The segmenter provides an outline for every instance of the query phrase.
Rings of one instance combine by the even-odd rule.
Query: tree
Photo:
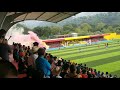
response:
[[[98,31],[100,31],[104,28],[105,24],[106,23],[101,22],[97,24],[96,29]]]
[[[36,27],[33,29],[33,33],[34,32],[41,38],[43,38],[45,35],[44,27]]]
[[[111,31],[107,28],[108,29],[105,28],[101,31],[104,33],[111,33]]]
[[[119,34],[120,34],[120,26],[119,26],[115,28],[114,27],[114,31]]]
[[[84,35],[88,35],[89,33],[89,31],[90,33],[92,29],[91,25],[88,24],[88,23],[84,23],[80,25],[82,35],[83,34]]]
[[[33,31],[31,29],[26,26],[22,24],[18,24],[20,23],[16,24],[16,26],[12,28],[15,29],[15,28],[18,29],[23,28],[24,30],[23,34],[28,34],[28,31]]]
[[[92,28],[88,23],[84,23],[80,25],[81,29],[87,33],[89,33],[92,29]]]
[[[107,28],[110,32],[114,32],[114,28],[112,26],[108,26],[108,28]]]
[[[53,35],[56,35],[61,33],[61,28],[57,26],[51,26],[50,28]]]
[[[63,33],[66,34],[74,32],[74,26],[73,28],[72,24],[66,24],[68,25],[64,25],[63,28]]]
[[[81,28],[75,28],[75,32],[78,33],[82,32],[81,31]]]
[[[101,31],[98,31],[94,32],[94,34],[102,34],[102,32]]]

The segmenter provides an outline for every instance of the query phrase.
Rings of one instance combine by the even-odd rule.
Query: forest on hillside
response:
[[[26,34],[29,32],[27,31],[32,31],[36,33],[37,33],[38,36],[42,39],[56,38],[55,37],[55,35],[62,35],[74,33],[78,33],[79,36],[84,35],[90,35],[99,34],[108,33],[117,32],[115,33],[120,34],[120,13],[118,12],[107,12],[109,13],[105,13],[97,14],[93,16],[86,16],[75,18],[71,18],[62,22],[60,22],[60,24],[53,25],[41,27],[42,26],[38,26],[32,29],[29,28],[24,25],[18,23],[16,26],[16,28],[20,28],[20,27],[24,28],[24,34]]]

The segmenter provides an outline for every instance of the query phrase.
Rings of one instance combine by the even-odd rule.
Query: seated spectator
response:
[[[86,69],[83,69],[82,72],[82,76],[81,74],[82,78],[88,78],[87,72]]]
[[[24,62],[20,59],[18,63],[18,72],[21,74],[25,73],[27,68]]]
[[[101,74],[101,78],[106,78],[106,77],[103,71]]]
[[[94,69],[91,68],[91,73],[93,76],[94,78],[95,76],[95,74]]]
[[[86,64],[84,64],[84,67],[86,67]]]
[[[57,66],[57,67],[52,70],[52,74],[53,74],[52,78],[63,78],[60,76],[61,68]]]
[[[91,75],[91,71],[87,71],[88,78],[94,78],[92,74]]]
[[[77,72],[80,73],[80,72],[81,67],[79,63],[76,67],[77,68]]]
[[[97,78],[100,78],[101,74],[100,75],[100,71],[98,71],[97,76]]]
[[[71,65],[70,67],[70,71],[66,76],[65,74],[65,78],[80,78],[80,75],[77,74],[76,71],[77,70],[75,65]]]
[[[95,74],[95,78],[97,78],[97,74],[98,74],[96,69],[94,69]]]
[[[17,78],[18,73],[15,67],[11,62],[4,60],[0,60],[0,78]]]
[[[64,64],[62,68],[62,73],[61,71],[60,75],[63,79],[67,73],[68,75],[69,71],[69,64]]]
[[[63,61],[59,60],[58,59],[57,66],[61,66],[60,67],[62,66],[62,62]]]
[[[3,42],[3,44],[8,44],[8,40],[6,39],[4,39]]]
[[[20,61],[19,60],[19,52],[18,48],[14,48],[13,53],[13,57],[16,62]]]
[[[109,78],[113,78],[113,77],[110,73]]]
[[[117,75],[114,75],[113,78],[117,78]]]
[[[109,78],[109,73],[107,71],[105,76],[107,77],[105,78]]]

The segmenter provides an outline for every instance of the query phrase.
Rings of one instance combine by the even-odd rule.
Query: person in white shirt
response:
[[[40,47],[35,47],[37,48],[33,48],[32,51],[31,55],[28,57],[28,66],[30,66],[35,69],[36,68],[35,61],[38,57],[38,53],[37,52],[39,48]]]
[[[63,78],[60,76],[61,68],[58,66],[52,70],[53,77],[56,78]]]

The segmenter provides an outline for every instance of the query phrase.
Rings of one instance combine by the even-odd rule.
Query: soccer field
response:
[[[100,48],[99,46],[98,48],[98,44],[93,45],[89,46],[79,46],[71,48],[67,48],[59,50],[49,51],[47,52],[50,53],[54,56],[60,57],[66,60],[71,60],[73,62],[86,64],[89,67],[91,67],[102,72],[108,72],[114,75],[118,75],[120,78],[120,42],[117,41],[120,41],[120,40],[115,40],[107,43],[109,43],[109,44],[108,48],[105,48],[105,43],[99,43]]]

